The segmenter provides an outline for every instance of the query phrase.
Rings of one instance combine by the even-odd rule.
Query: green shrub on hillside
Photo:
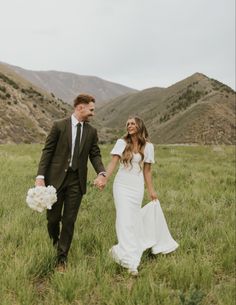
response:
[[[0,84],[0,91],[1,91],[5,93],[6,93],[6,87],[5,86],[1,86]]]
[[[214,79],[209,79],[211,80],[211,84],[214,90],[228,93],[231,93],[235,94],[234,90],[232,89],[228,86],[220,82],[219,81]]]
[[[19,89],[19,85],[17,83],[6,76],[4,74],[0,73],[0,77],[4,82],[9,84],[10,85],[15,89]]]
[[[198,100],[206,94],[205,92],[197,90],[193,90],[188,87],[188,89],[181,94],[178,98],[170,103],[167,108],[168,110],[168,112],[164,113],[160,118],[160,123],[167,121],[172,117],[179,112],[184,110],[191,106],[193,104],[198,102]]]
[[[34,95],[38,96],[42,96],[42,94],[31,87],[27,88],[23,88],[22,87],[21,92],[27,95],[31,98],[35,96]]]

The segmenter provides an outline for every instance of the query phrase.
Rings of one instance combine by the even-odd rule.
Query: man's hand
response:
[[[96,179],[94,180],[94,184],[99,190],[103,190],[107,182],[107,178],[102,175],[98,175]]]
[[[35,182],[35,186],[45,186],[45,182],[44,179],[40,178],[36,178]]]

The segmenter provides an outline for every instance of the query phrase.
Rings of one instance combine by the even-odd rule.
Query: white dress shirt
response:
[[[72,164],[73,156],[75,143],[77,131],[77,124],[80,123],[81,125],[80,140],[81,142],[83,130],[83,123],[85,122],[79,122],[76,117],[72,114],[71,116],[71,120],[72,138],[71,155],[71,159],[69,160],[71,160],[69,165],[71,168]]]

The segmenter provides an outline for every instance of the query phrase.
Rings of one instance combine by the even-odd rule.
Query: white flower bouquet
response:
[[[57,201],[57,197],[56,190],[53,186],[46,186],[48,187],[42,186],[37,186],[29,189],[27,194],[26,201],[26,202],[30,208],[39,212],[43,212],[46,209],[51,209],[53,204]]]

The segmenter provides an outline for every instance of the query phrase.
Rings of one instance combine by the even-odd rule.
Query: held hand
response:
[[[95,179],[94,183],[94,187],[95,185],[101,192],[103,190],[105,186],[101,184]]]
[[[96,179],[94,180],[94,184],[99,190],[103,190],[107,182],[107,178],[101,175],[98,175]]]
[[[99,184],[97,180],[97,178],[96,178],[93,183],[93,185],[99,189]]]
[[[35,180],[35,186],[45,186],[45,182],[44,179],[38,178]]]

